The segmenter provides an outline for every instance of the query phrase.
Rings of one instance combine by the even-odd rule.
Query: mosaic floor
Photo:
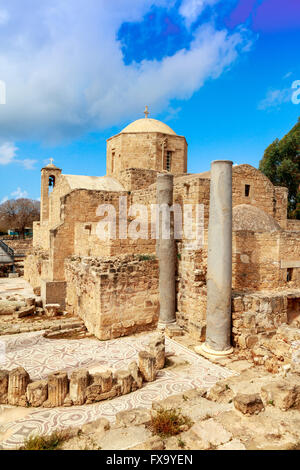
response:
[[[176,355],[190,364],[185,367],[161,370],[158,374],[157,380],[152,383],[144,384],[143,388],[131,394],[96,404],[76,407],[50,409],[34,409],[25,417],[14,420],[1,420],[1,413],[8,411],[14,412],[15,408],[3,406],[0,411],[0,449],[10,449],[21,445],[25,437],[34,434],[42,434],[49,433],[56,429],[82,425],[103,416],[113,422],[117,412],[139,407],[150,408],[153,402],[196,387],[209,387],[222,378],[232,375],[231,371],[213,364],[181,345],[166,337],[166,351],[168,356]],[[0,340],[5,342],[6,355],[0,364],[0,368],[10,370],[18,366],[23,366],[29,373],[32,379],[44,379],[51,371],[64,370],[70,373],[72,370],[83,367],[93,371],[112,369],[124,369],[131,361],[136,360],[139,352],[147,347],[152,333],[103,342],[91,339],[73,340],[52,340],[43,338],[41,331],[10,336],[2,336]]]

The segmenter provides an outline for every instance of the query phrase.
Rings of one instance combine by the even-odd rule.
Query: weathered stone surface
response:
[[[226,443],[232,439],[232,434],[227,431],[223,426],[213,419],[209,419],[202,422],[195,423],[190,430],[190,433],[193,433],[199,441],[199,449],[210,449],[220,445]]]
[[[8,392],[8,386],[9,372],[5,370],[1,370],[0,373],[0,404],[7,404]]]
[[[133,380],[133,378],[129,370],[119,370],[115,372],[115,378],[117,382],[117,383],[120,387],[121,393],[121,395],[125,395],[131,392]]]
[[[131,363],[130,363],[128,368],[131,374],[133,379],[132,386],[132,391],[134,391],[141,388],[143,384],[143,378],[141,373],[136,362],[134,361]]]
[[[119,388],[115,386],[108,392],[102,393],[102,389],[100,384],[94,384],[87,387],[86,392],[86,404],[90,404],[96,402],[102,401],[108,399],[114,398],[116,396],[120,395],[120,386]]]
[[[241,412],[246,415],[250,415],[257,414],[264,409],[264,406],[259,394],[239,394],[235,396],[233,401],[235,408]]]
[[[246,448],[245,446],[240,440],[236,439],[232,439],[231,441],[227,443],[217,447],[217,450],[246,450]]]
[[[125,450],[131,448],[140,444],[146,441],[152,437],[151,432],[143,426],[131,426],[127,428],[119,428],[111,429],[105,433],[104,437],[98,441],[99,444],[102,450]]]
[[[25,301],[27,306],[34,306],[36,305],[36,301],[34,297],[28,297],[30,298],[26,298]]]
[[[147,382],[151,382],[155,380],[156,376],[156,358],[146,351],[141,351],[139,354],[139,369],[142,375],[144,380]]]
[[[26,396],[28,401],[31,406],[36,407],[42,406],[43,403],[47,400],[48,396],[48,384],[47,380],[41,380],[43,381],[38,381],[30,383],[27,388]]]
[[[47,406],[54,407],[63,406],[66,397],[68,393],[69,386],[69,382],[67,373],[63,372],[58,372],[48,376],[48,397]]]
[[[207,399],[220,403],[228,403],[233,399],[234,393],[231,389],[226,383],[222,382],[218,382],[210,389],[207,395]]]
[[[93,384],[97,384],[101,386],[101,393],[105,393],[109,392],[112,388],[113,384],[113,376],[112,372],[110,370],[103,372],[94,374],[92,377],[92,382]]]
[[[158,334],[151,340],[149,344],[149,348],[150,352],[155,358],[156,369],[159,370],[164,368],[165,364],[165,336],[162,334]]]
[[[69,394],[72,401],[74,405],[81,405],[85,403],[86,395],[86,389],[89,384],[89,373],[86,369],[77,370],[72,372],[70,379]]]
[[[273,406],[277,407],[283,411],[285,411],[291,408],[300,408],[300,384],[297,380],[297,383],[287,379],[282,379],[275,382],[269,383],[261,388],[261,397],[266,407],[267,406]]]
[[[117,413],[116,418],[116,425],[121,426],[138,425],[147,424],[151,422],[151,411],[144,408],[135,408],[137,409],[126,411],[124,411]]]
[[[30,380],[29,376],[25,369],[20,367],[9,372],[8,395],[8,404],[13,405],[26,406],[26,392],[27,386]]]
[[[97,436],[102,435],[107,431],[110,429],[110,422],[105,418],[101,418],[99,419],[83,425],[81,428],[82,432],[87,435],[92,434],[96,434]]]
[[[16,312],[17,319],[18,318],[22,318],[33,315],[35,312],[35,306],[28,306],[30,307],[20,309],[20,310]]]
[[[46,316],[50,317],[54,317],[58,315],[60,311],[60,307],[61,308],[59,304],[48,304],[44,306],[46,307],[45,308]]]
[[[11,303],[11,302],[4,301],[0,301],[0,316],[3,315],[11,315],[16,311],[17,307],[16,305]]]
[[[165,448],[165,444],[163,440],[157,436],[154,436],[149,438],[144,442],[140,444],[128,448],[128,450],[164,450]]]

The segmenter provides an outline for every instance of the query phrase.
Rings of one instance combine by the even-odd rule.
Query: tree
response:
[[[288,188],[288,217],[293,218],[300,219],[300,117],[297,123],[288,134],[284,136],[281,140],[277,139],[265,150],[263,158],[260,162],[259,169],[271,180],[274,185],[280,186],[284,186]]]
[[[23,198],[21,199],[13,200],[9,200],[0,205],[0,226],[7,230],[12,229],[10,230],[18,231],[23,238],[25,237],[25,228],[32,228],[33,222],[39,220],[40,216],[40,205],[39,201],[28,199]]]

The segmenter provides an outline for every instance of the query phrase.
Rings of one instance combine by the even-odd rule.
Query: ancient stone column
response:
[[[9,377],[9,372],[6,370],[0,370],[0,404],[7,404],[8,385]]]
[[[157,373],[156,364],[156,358],[146,351],[141,351],[139,354],[139,369],[143,378],[146,382],[151,382],[155,380],[156,378],[156,371]]]
[[[170,219],[167,215],[167,211],[173,204],[173,174],[158,174],[157,179],[157,203],[160,210],[157,214],[158,218],[157,223],[158,227],[157,253],[159,260],[159,285],[160,313],[159,322],[162,324],[168,324],[176,322],[175,309],[175,254],[174,231],[174,215],[172,211],[170,214]]]
[[[8,393],[8,404],[13,405],[26,406],[26,392],[27,386],[30,382],[30,378],[28,374],[24,368],[20,367],[9,372]]]
[[[67,373],[63,372],[58,372],[52,374],[48,376],[48,402],[50,407],[55,407],[62,406],[66,397],[68,393],[69,382]]]
[[[86,398],[86,390],[89,384],[89,373],[86,369],[81,369],[72,372],[70,379],[69,394],[72,401],[74,405],[84,405]]]
[[[232,161],[218,160],[211,163],[210,199],[208,241],[207,282],[206,344],[196,348],[197,352],[201,352],[205,355],[220,356],[226,355],[232,353],[231,342],[231,307],[232,285]]]
[[[149,345],[150,353],[155,357],[157,370],[163,369],[165,366],[165,338],[163,334],[158,334],[160,335],[155,335],[155,337],[150,341]]]
[[[47,380],[41,380],[43,381],[38,381],[30,383],[27,388],[27,393],[26,393],[29,404],[34,407],[38,407],[42,406],[45,401],[47,400],[48,394],[48,384]]]

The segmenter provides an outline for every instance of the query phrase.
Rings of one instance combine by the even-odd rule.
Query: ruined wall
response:
[[[184,243],[177,243],[177,251],[178,255],[177,260],[176,295],[177,308],[176,317],[177,323],[181,327],[195,338],[199,340],[204,340],[205,334],[206,304],[206,284],[207,262],[207,249],[202,249],[197,251],[184,249]]]
[[[232,308],[232,321],[233,327],[232,331],[234,344],[239,345],[242,349],[247,348],[252,348],[259,340],[258,334],[270,335],[274,334],[280,325],[287,322],[287,293],[281,292],[263,292],[261,293],[241,294],[237,293],[233,295]]]
[[[47,278],[49,274],[48,272],[49,260],[49,256],[48,252],[40,249],[33,249],[31,253],[27,255],[27,256],[24,262],[24,276],[25,280],[29,282],[34,289],[41,287],[41,278]]]
[[[158,301],[158,260],[140,256],[124,256],[112,258],[88,258],[72,257],[65,261],[65,276],[67,283],[66,307],[68,311],[77,315],[83,319],[88,330],[101,340],[109,339],[131,334],[138,331],[143,331],[154,328],[157,324],[159,312]]]
[[[286,230],[291,231],[300,231],[300,220],[294,220],[288,219],[287,222],[287,226]]]

